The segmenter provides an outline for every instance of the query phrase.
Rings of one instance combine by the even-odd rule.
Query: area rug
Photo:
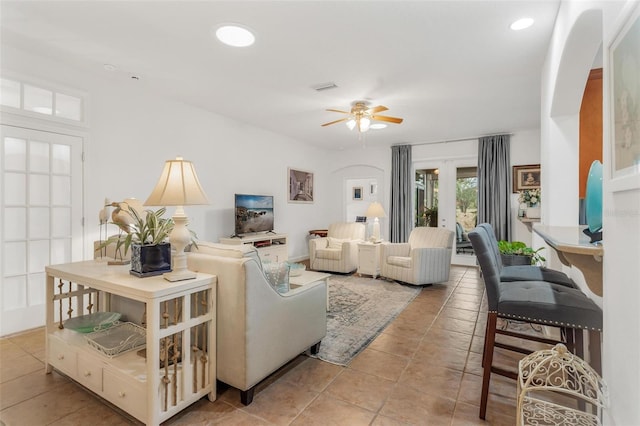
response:
[[[322,341],[319,352],[315,357],[334,364],[345,366],[359,353],[369,345],[384,329],[422,290],[418,287],[411,287],[379,279],[351,276],[332,275],[329,281],[329,310],[327,314],[327,334]]]

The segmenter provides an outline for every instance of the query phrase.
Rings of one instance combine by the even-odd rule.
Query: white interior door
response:
[[[445,159],[434,161],[415,163],[415,226],[421,226],[444,227],[456,233],[452,264],[475,265],[475,256],[466,237],[466,233],[475,227],[477,220],[477,161],[474,157],[463,159]]]
[[[3,125],[1,129],[0,165],[2,178],[0,202],[0,249],[1,309],[0,335],[5,335],[43,325],[45,316],[45,276],[44,269],[45,265],[69,262],[82,259],[83,238],[82,219],[82,139],[78,137]]]

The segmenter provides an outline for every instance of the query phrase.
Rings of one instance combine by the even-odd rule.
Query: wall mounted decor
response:
[[[306,171],[290,168],[288,168],[288,201],[291,203],[313,203],[314,198],[313,177],[313,173]]]
[[[527,165],[513,166],[513,180],[512,191],[515,193],[527,189],[531,189],[540,188],[540,164],[535,165]]]
[[[352,190],[352,199],[355,200],[362,200],[363,198],[363,188],[361,187],[353,187]]]
[[[611,97],[610,106],[611,115],[610,120],[612,156],[611,173],[612,180],[611,185],[612,190],[617,191],[640,188],[640,6],[636,5],[629,13],[627,18],[621,26],[609,48],[610,72],[609,80]]]

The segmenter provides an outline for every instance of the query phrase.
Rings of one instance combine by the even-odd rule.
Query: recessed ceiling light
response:
[[[510,29],[514,30],[515,31],[525,29],[533,25],[534,21],[532,18],[522,18],[518,20],[517,20],[510,25]]]
[[[381,123],[375,123],[370,125],[370,129],[379,130],[377,129],[382,129],[387,127],[387,124]]]
[[[215,32],[216,37],[224,44],[235,47],[244,47],[251,46],[255,41],[255,37],[252,32],[245,28],[237,25],[225,25],[218,28]]]
[[[107,71],[115,71],[117,69],[115,65],[106,63],[106,64],[103,65],[104,70]]]

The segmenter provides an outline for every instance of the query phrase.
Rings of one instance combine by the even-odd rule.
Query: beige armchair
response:
[[[216,313],[217,349],[216,360],[218,380],[241,390],[241,402],[246,405],[252,402],[255,386],[283,365],[310,348],[312,353],[317,353],[321,340],[326,334],[326,282],[319,282],[296,288],[284,294],[277,293],[264,276],[255,249],[240,245],[236,246],[206,243],[201,243],[187,255],[188,269],[217,275],[217,308]]]
[[[447,281],[449,277],[453,243],[455,232],[443,228],[427,227],[418,227],[411,232],[408,243],[386,243],[381,246],[381,276],[414,285],[421,285],[437,283]]]
[[[327,237],[317,238],[309,240],[310,269],[324,271],[343,273],[350,273],[357,269],[358,265],[358,252],[357,243],[364,241],[366,229],[364,224],[360,223],[334,223],[329,226],[328,230]]]

